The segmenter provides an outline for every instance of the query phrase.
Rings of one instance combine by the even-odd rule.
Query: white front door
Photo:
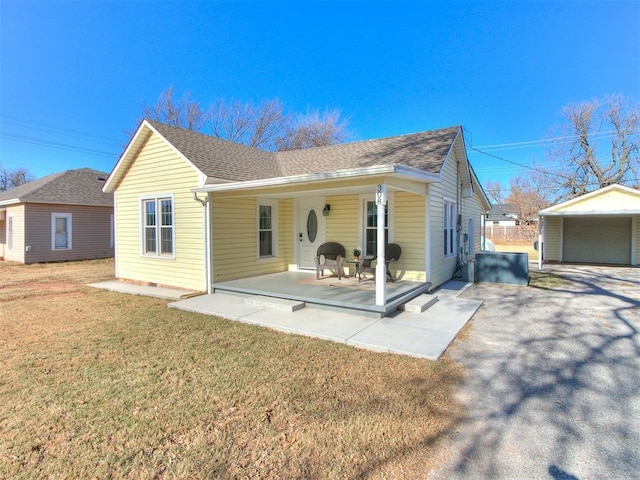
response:
[[[326,234],[326,221],[323,215],[324,201],[322,197],[298,199],[297,239],[298,251],[298,267],[302,269],[311,269],[315,268],[315,258],[318,247],[325,242]]]

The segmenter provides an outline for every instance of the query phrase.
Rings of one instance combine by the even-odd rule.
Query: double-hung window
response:
[[[277,202],[270,200],[258,200],[258,223],[257,227],[258,233],[258,258],[274,257],[277,256]]]
[[[143,198],[142,203],[142,252],[144,255],[157,256],[168,256],[172,257],[174,254],[174,216],[173,199],[170,195],[166,197]]]
[[[51,213],[51,246],[52,250],[72,250],[72,215],[68,213]]]
[[[365,199],[364,202],[364,255],[377,255],[377,230],[378,222],[376,201]],[[385,244],[389,243],[390,239],[390,225],[393,221],[392,215],[393,209],[393,199],[390,195],[387,199],[387,203],[385,206],[385,223],[384,238]]]
[[[443,208],[444,252],[444,256],[445,258],[454,256],[456,251],[456,241],[455,234],[457,210],[455,202],[445,198],[443,200]]]

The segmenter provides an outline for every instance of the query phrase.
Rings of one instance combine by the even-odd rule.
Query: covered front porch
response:
[[[205,228],[207,239],[208,293],[223,292],[279,298],[332,308],[347,309],[384,317],[401,305],[431,288],[429,257],[431,236],[428,226],[428,183],[432,178],[408,178],[392,169],[391,173],[339,178],[306,179],[285,183],[254,185],[248,182],[207,186],[193,191],[209,212],[205,216],[208,223]],[[375,275],[362,282],[352,278],[325,278],[316,281],[316,261],[321,258],[319,248],[327,242],[339,244],[346,267],[351,270],[355,267],[354,258],[359,254],[375,257]],[[386,282],[385,248],[390,242],[401,246],[401,255],[389,266],[395,282]]]
[[[215,292],[262,296],[297,301],[318,308],[336,309],[353,313],[378,317],[387,316],[416,297],[429,291],[431,284],[427,282],[400,280],[393,283],[387,281],[386,288],[385,303],[381,305],[376,304],[376,283],[371,279],[361,281],[356,277],[340,278],[325,276],[318,280],[315,271],[287,271],[216,283],[214,285]]]

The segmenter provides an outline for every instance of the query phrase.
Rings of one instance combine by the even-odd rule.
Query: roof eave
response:
[[[122,179],[123,173],[122,171],[127,169],[134,156],[139,152],[141,143],[145,142],[148,136],[143,140],[139,139],[144,129],[148,130],[149,136],[152,132],[150,124],[145,120],[143,120],[132,137],[104,184],[102,190],[106,193],[113,193]]]
[[[440,181],[439,175],[434,174],[403,165],[393,164],[389,165],[382,165],[371,167],[360,167],[351,169],[291,176],[240,182],[235,182],[205,186],[200,188],[192,189],[192,192],[199,193],[218,192],[281,186],[295,184],[301,184],[321,181],[334,180],[344,180],[359,177],[395,174],[410,178],[415,181],[422,181],[426,183]]]
[[[640,195],[640,191],[620,184],[614,184],[610,185],[566,201],[546,208],[538,212],[539,217],[549,215],[558,210],[589,199],[603,194],[611,190],[616,190],[635,195]]]
[[[140,125],[132,137],[125,150],[118,160],[114,168],[103,186],[102,190],[107,193],[113,193],[122,179],[131,164],[139,153],[142,147],[146,142],[150,136],[154,134],[160,137],[173,151],[190,165],[198,174],[201,184],[205,184],[207,179],[206,175],[202,171],[151,124],[145,118]],[[141,138],[145,129],[148,134]]]

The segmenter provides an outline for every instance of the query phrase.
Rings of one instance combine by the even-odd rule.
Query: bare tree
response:
[[[557,144],[548,154],[549,158],[558,165],[547,177],[546,187],[557,193],[557,199],[570,199],[611,184],[618,183],[634,187],[640,187],[640,104],[634,103],[620,95],[612,95],[600,100],[596,99],[589,101],[565,106],[561,113],[567,123],[559,133]]]
[[[5,191],[18,186],[32,181],[34,177],[26,168],[22,167],[16,169],[10,170],[0,166],[0,191]]]
[[[532,177],[525,178],[525,177],[516,176],[510,180],[510,193],[506,200],[508,204],[512,205],[521,224],[532,224],[537,218],[537,213],[541,210],[547,207],[550,203],[541,193],[539,186],[535,184]]]
[[[203,110],[199,103],[190,99],[190,92],[186,92],[181,98],[177,99],[174,96],[174,91],[173,86],[169,86],[166,90],[161,93],[155,105],[151,106],[143,105],[142,108],[143,115],[147,118],[178,127],[185,128],[190,130],[199,131],[208,120],[208,113]]]
[[[172,85],[160,95],[154,106],[142,105],[144,117],[171,125],[200,132],[207,125],[210,129],[212,134],[220,138],[270,151],[323,146],[345,141],[349,136],[346,129],[349,120],[342,118],[340,109],[328,110],[321,114],[318,110],[311,111],[305,115],[294,115],[287,113],[281,101],[277,98],[263,101],[257,105],[251,102],[244,103],[236,100],[219,100],[213,103],[207,111],[203,110],[198,102],[191,100],[189,91],[177,100]]]
[[[490,199],[497,205],[504,204],[504,191],[503,187],[501,183],[496,181],[487,181],[485,185],[485,190]]]
[[[220,100],[211,106],[209,113],[209,122],[212,132],[215,136],[239,143],[267,150],[275,150],[279,139],[288,131],[292,116],[286,114],[282,105],[278,99],[264,100],[259,106],[252,103],[243,103],[232,100],[228,101]]]
[[[348,119],[343,119],[340,109],[332,109],[321,113],[317,110],[313,110],[304,115],[299,115],[296,119],[292,127],[287,131],[286,135],[279,140],[277,146],[278,150],[290,150],[324,146],[344,142],[349,136],[347,131]]]

